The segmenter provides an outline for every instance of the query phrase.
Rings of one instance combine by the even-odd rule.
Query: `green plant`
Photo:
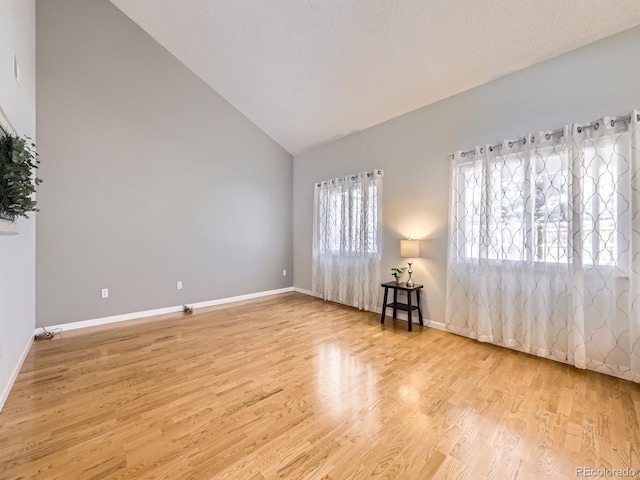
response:
[[[403,267],[399,268],[397,267],[393,267],[392,269],[391,267],[392,276],[393,276],[397,279],[401,278],[406,270],[407,270],[407,267]]]
[[[21,216],[29,218],[28,212],[38,212],[37,203],[33,198],[36,187],[43,181],[35,176],[35,170],[40,162],[34,145],[29,137],[18,137],[8,134],[0,137],[0,217],[10,220],[14,220]]]

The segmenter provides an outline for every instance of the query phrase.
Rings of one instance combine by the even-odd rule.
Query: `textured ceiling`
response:
[[[120,9],[265,132],[292,154],[300,153],[314,146],[371,126],[604,37],[640,24],[640,1],[636,0],[203,0],[110,0]]]

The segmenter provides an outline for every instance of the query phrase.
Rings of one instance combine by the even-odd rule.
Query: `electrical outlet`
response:
[[[284,276],[288,275],[287,274],[286,268],[284,271],[283,269],[282,275]]]
[[[177,290],[181,290],[183,287],[183,285],[182,281],[177,281],[176,286]]]
[[[109,292],[108,288],[105,288],[101,290],[101,295],[103,299],[110,297],[109,296]]]

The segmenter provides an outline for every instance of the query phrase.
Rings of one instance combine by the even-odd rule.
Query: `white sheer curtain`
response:
[[[477,147],[474,152],[455,152],[452,162],[452,192],[450,204],[450,241],[445,322],[447,330],[474,338],[639,382],[640,381],[640,114],[635,110],[630,116],[615,118],[606,117],[588,125],[572,125],[555,132],[542,132],[496,146]]]
[[[315,185],[313,227],[312,293],[324,299],[346,304],[363,310],[372,310],[376,308],[380,285],[382,192],[383,170],[378,170],[320,182]]]

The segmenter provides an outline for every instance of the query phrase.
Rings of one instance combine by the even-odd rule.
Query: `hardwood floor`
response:
[[[640,385],[418,326],[410,334],[401,320],[380,325],[379,316],[294,293],[196,312],[192,315],[173,314],[157,319],[65,333],[62,338],[34,344],[0,417],[0,479],[284,479],[576,478],[576,467],[640,469]]]

